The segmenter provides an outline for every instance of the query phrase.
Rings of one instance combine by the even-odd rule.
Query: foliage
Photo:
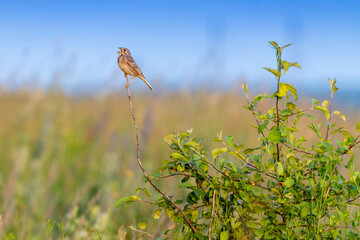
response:
[[[359,195],[360,173],[354,169],[355,156],[353,151],[359,143],[359,135],[355,136],[332,123],[332,117],[336,115],[345,121],[345,116],[338,111],[332,111],[332,102],[334,94],[338,89],[335,80],[329,80],[331,91],[330,99],[322,102],[313,99],[311,109],[302,109],[297,106],[298,95],[294,85],[280,81],[291,67],[301,68],[298,62],[291,63],[282,59],[283,50],[291,44],[280,46],[275,42],[270,42],[276,51],[277,69],[264,68],[275,76],[277,91],[272,94],[261,94],[252,99],[248,97],[248,87],[244,82],[243,87],[247,100],[246,108],[254,115],[258,136],[258,146],[249,148],[239,145],[233,136],[223,137],[221,132],[214,140],[220,145],[209,151],[203,145],[201,139],[194,137],[191,130],[167,135],[163,140],[173,151],[168,160],[164,160],[158,172],[150,176],[153,181],[166,181],[170,178],[176,178],[174,190],[180,189],[186,194],[179,196],[169,196],[173,203],[162,196],[154,199],[144,187],[140,190],[146,194],[141,198],[138,190],[136,195],[119,199],[116,206],[149,198],[156,208],[153,215],[154,219],[159,219],[164,212],[176,227],[172,237],[168,236],[170,229],[165,230],[158,239],[279,239],[359,239],[360,212],[357,207]],[[315,141],[309,142],[299,129],[298,124],[308,117],[312,122],[309,127],[316,137]],[[258,110],[257,105],[266,99],[274,103],[265,111]],[[325,117],[316,122],[311,112],[320,112]],[[142,224],[135,228],[144,232],[143,236],[147,236],[146,225]],[[347,174],[339,173],[345,167]],[[359,132],[360,124],[356,125]],[[185,220],[183,213],[190,222]]]

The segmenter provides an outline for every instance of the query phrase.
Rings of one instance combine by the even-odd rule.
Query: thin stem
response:
[[[280,120],[279,109],[279,98],[280,97],[276,96],[276,107],[277,119],[276,124],[279,131]],[[279,143],[276,144],[277,154],[277,161],[280,161],[280,156]],[[278,84],[277,85],[277,93],[279,93],[280,83],[280,75],[277,80]],[[279,71],[281,70],[279,66]],[[281,58],[280,56],[280,60],[281,62]]]
[[[134,125],[136,131],[137,151],[137,161],[144,175],[148,181],[156,191],[160,193],[166,199],[170,202],[172,206],[173,206],[178,210],[194,233],[198,232],[197,231],[190,221],[186,216],[182,210],[162,191],[156,186],[148,175],[143,166],[140,157],[140,147],[139,138],[138,129],[135,116],[133,107],[132,105],[130,91],[128,87],[127,89],[128,97],[131,114],[133,119]]]
[[[251,111],[253,115],[258,126],[259,128],[261,124],[261,122],[256,115],[254,109],[252,105],[251,107]],[[245,94],[247,101],[248,104],[251,105],[251,103],[248,95],[245,90]],[[265,138],[265,134],[264,134],[263,130],[259,133],[261,133],[264,138]]]
[[[293,150],[297,152],[303,153],[307,155],[315,155],[311,153],[310,153],[300,149],[294,148],[296,147],[292,147],[290,146],[286,144],[288,143],[282,142],[282,144],[288,148]]]
[[[330,123],[332,115],[331,108],[332,110],[332,103],[333,97],[333,93],[331,93],[331,97],[329,107],[330,116],[328,121],[327,122],[326,138],[327,141],[329,133],[330,127]]]
[[[213,198],[212,211],[210,221],[209,228],[209,232],[208,237],[209,235],[209,240],[211,240],[211,230],[213,218],[215,210],[215,199],[216,191],[214,188]]]
[[[160,177],[153,178],[154,180],[158,180],[171,177],[176,176],[182,176],[189,177],[189,178],[194,176],[182,173],[172,173],[174,174],[164,176],[160,176]]]

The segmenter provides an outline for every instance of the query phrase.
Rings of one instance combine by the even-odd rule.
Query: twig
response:
[[[215,209],[215,197],[216,191],[214,188],[213,199],[212,210],[210,222],[209,227],[209,232],[208,237],[209,235],[209,240],[211,240],[211,230],[213,218]]]
[[[346,151],[341,154],[341,156],[347,153],[354,147],[360,143],[360,141],[356,141],[359,139],[360,135],[359,135],[355,138],[354,143],[352,143]]]
[[[346,203],[350,203],[356,201],[360,196],[359,194],[355,199],[353,199],[346,201]]]
[[[286,144],[288,143],[282,142],[282,144],[286,146],[286,147],[291,149],[297,152],[303,153],[307,155],[315,155],[313,154],[300,149],[294,148],[296,147],[292,147],[288,145]]]
[[[144,175],[148,181],[156,191],[160,193],[165,198],[178,210],[194,233],[198,232],[197,231],[190,221],[186,216],[182,210],[162,191],[156,186],[148,175],[143,166],[140,157],[140,147],[139,138],[138,129],[134,112],[131,100],[131,97],[129,88],[127,88],[128,97],[129,101],[130,111],[131,109],[131,114],[133,119],[134,125],[136,131],[137,151],[137,161]]]
[[[194,177],[194,176],[182,173],[172,173],[174,174],[163,176],[162,176],[154,178],[152,179],[157,180],[167,178],[175,176],[181,176],[190,177],[188,178]]]

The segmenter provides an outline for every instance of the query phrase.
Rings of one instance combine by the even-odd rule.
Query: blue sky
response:
[[[262,67],[274,67],[274,52],[267,42],[294,43],[285,53],[284,58],[290,61],[299,61],[303,70],[294,70],[288,74],[287,79],[298,86],[310,88],[327,85],[327,77],[337,78],[340,87],[360,91],[360,0],[336,1],[267,1],[263,0],[251,1],[212,1],[208,0],[154,1],[86,1],[82,0],[42,1],[29,0],[25,1],[15,1],[0,2],[0,81],[8,85],[47,86],[53,79],[57,79],[61,85],[75,89],[81,89],[105,87],[118,87],[124,85],[123,76],[117,66],[117,48],[121,46],[128,47],[144,74],[152,85],[181,86],[202,84],[221,83],[228,84],[239,79],[244,79],[251,84],[267,86],[272,84],[271,76]],[[139,80],[133,87],[144,88]]]

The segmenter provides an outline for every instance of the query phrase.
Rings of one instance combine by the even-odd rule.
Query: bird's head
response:
[[[119,47],[120,51],[116,52],[119,53],[121,55],[131,55],[129,50],[127,48]]]

